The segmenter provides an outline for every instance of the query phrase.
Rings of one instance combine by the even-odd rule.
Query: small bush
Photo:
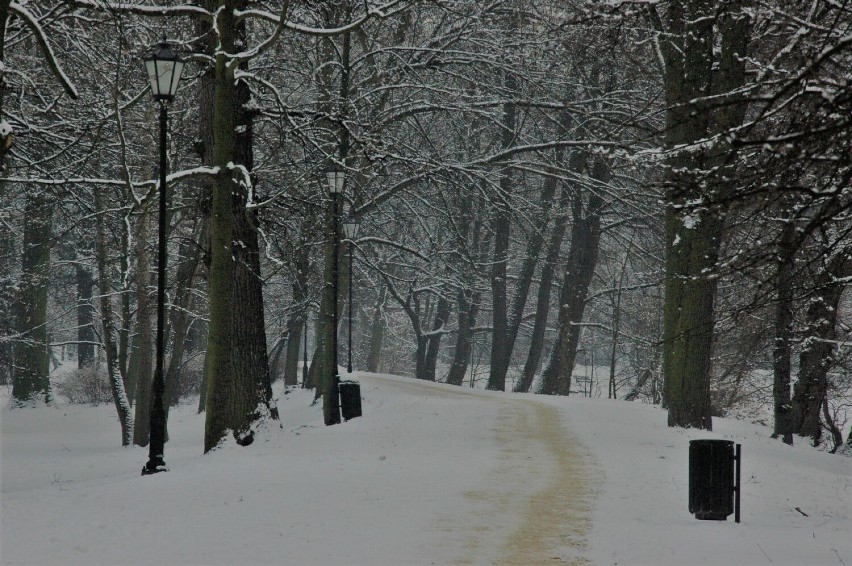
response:
[[[56,391],[70,403],[95,405],[112,402],[112,395],[107,375],[97,365],[80,369],[70,372],[64,380],[55,386]]]

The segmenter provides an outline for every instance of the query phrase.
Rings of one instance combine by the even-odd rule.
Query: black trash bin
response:
[[[339,384],[339,389],[341,412],[342,416],[345,421],[362,416],[360,389],[360,383],[356,381],[341,381]]]
[[[736,454],[733,441],[719,440],[691,440],[689,448],[689,511],[699,520],[724,520],[736,511],[735,520],[739,523],[739,465],[740,445],[736,445]]]

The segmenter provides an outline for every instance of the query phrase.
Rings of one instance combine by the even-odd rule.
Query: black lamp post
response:
[[[184,65],[183,61],[165,39],[144,60],[154,99],[159,102],[160,108],[159,120],[160,132],[159,195],[157,317],[156,346],[156,363],[152,386],[152,394],[150,416],[150,430],[149,459],[143,468],[142,475],[148,475],[167,470],[164,459],[164,449],[166,426],[166,417],[163,399],[164,395],[164,341],[166,254],[166,191],[167,161],[166,156],[168,105],[175,95]]]
[[[338,371],[338,309],[339,265],[340,223],[339,199],[345,184],[345,171],[335,163],[326,169],[327,181],[332,198],[333,262],[332,279],[332,292],[333,296],[332,315],[331,378],[328,401],[330,410],[325,416],[325,425],[331,425],[341,423],[339,392],[340,377]]]
[[[308,375],[308,322],[309,312],[306,307],[305,314],[303,338],[303,358],[302,381],[302,388],[307,383]]]
[[[352,336],[353,314],[353,280],[354,276],[353,269],[353,244],[358,232],[359,224],[357,219],[352,212],[343,223],[344,233],[348,241],[349,276],[348,293],[348,358],[347,371],[350,375],[353,371],[352,358]]]

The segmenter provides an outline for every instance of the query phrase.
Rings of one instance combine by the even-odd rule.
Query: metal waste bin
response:
[[[341,413],[344,420],[347,421],[353,418],[362,416],[360,389],[360,383],[356,381],[341,381],[339,384],[339,389]]]
[[[735,452],[734,441],[720,440],[691,440],[689,448],[689,511],[699,520],[726,520],[729,515],[735,512],[735,522],[740,523],[740,460],[741,446],[737,443]]]

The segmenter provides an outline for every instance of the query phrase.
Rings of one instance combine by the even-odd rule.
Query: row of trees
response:
[[[152,288],[155,116],[146,91],[139,56],[164,33],[177,40],[189,64],[171,115],[167,399],[176,403],[189,360],[204,359],[200,406],[207,411],[205,451],[214,447],[231,431],[239,443],[250,444],[257,422],[277,418],[269,383],[280,377],[293,386],[300,358],[310,345],[310,370],[303,381],[323,397],[327,423],[334,421],[330,399],[333,323],[334,222],[322,173],[331,162],[346,167],[345,210],[362,220],[361,236],[340,251],[355,253],[354,271],[340,261],[340,287],[356,286],[354,356],[359,369],[408,373],[416,378],[561,395],[598,388],[572,379],[578,363],[603,373],[609,396],[665,402],[671,426],[712,428],[712,416],[761,396],[771,386],[775,433],[788,443],[799,433],[819,442],[824,429],[841,446],[849,380],[845,289],[852,275],[852,166],[852,9],[845,1],[809,4],[738,0],[599,3],[503,0],[276,2],[220,0],[103,3],[92,0],[21,3],[1,0],[2,118],[16,133],[3,159],[0,271],[0,370],[19,406],[50,398],[50,352],[71,345],[80,365],[105,364],[126,443],[146,444],[152,362]]]

